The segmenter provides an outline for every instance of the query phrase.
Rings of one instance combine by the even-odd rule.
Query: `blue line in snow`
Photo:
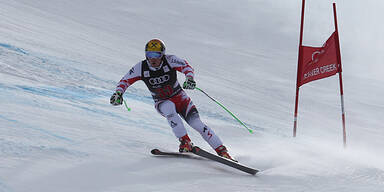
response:
[[[17,52],[28,55],[28,53],[24,50],[20,48],[18,48],[14,46],[8,44],[0,43],[0,47],[3,47]]]
[[[59,139],[71,142],[73,142],[73,140],[66,137],[62,136],[59,135],[46,130],[45,129],[32,127],[28,125],[26,125],[16,120],[8,118],[4,116],[0,115],[0,118],[10,122],[15,123],[22,127],[32,129],[46,134]]]

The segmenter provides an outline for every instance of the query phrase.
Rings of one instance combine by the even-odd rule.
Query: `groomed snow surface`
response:
[[[384,192],[384,100],[382,56],[384,41],[381,23],[383,3],[376,0],[358,1],[337,1],[343,67],[347,136],[347,148],[343,149],[340,99],[338,75],[301,86],[297,137],[293,139],[292,134],[301,2],[282,0],[227,0],[189,0],[185,1],[167,0],[81,0],[73,1],[51,0],[0,0],[0,192],[138,192],[157,191],[162,192],[183,191],[204,192],[220,191],[337,192]],[[135,64],[144,58],[144,44],[155,36],[165,41],[168,53],[187,59],[195,69],[197,86],[222,103],[255,131],[251,134],[220,107],[199,91],[186,91],[199,110],[202,120],[218,134],[234,157],[244,164],[262,170],[253,176],[202,158],[183,159],[151,156],[150,149],[157,148],[172,151],[178,150],[178,142],[164,118],[157,113],[145,84],[139,81],[129,88],[124,97],[131,111],[127,111],[124,106],[113,107],[109,103],[109,99],[121,77]],[[307,0],[304,41],[306,45],[321,46],[333,31],[332,0]],[[185,124],[194,144],[213,152],[197,132]],[[179,73],[179,83],[184,81],[183,75]]]

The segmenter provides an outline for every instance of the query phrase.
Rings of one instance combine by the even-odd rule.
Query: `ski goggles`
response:
[[[146,57],[150,59],[155,58],[159,58],[163,55],[162,54],[161,52],[150,51],[147,51],[146,53]]]

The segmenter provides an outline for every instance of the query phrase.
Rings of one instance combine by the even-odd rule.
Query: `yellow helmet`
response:
[[[162,40],[155,38],[156,39],[151,39],[145,46],[145,52],[161,52],[162,56],[163,55],[165,54],[165,50],[166,50],[164,42]]]

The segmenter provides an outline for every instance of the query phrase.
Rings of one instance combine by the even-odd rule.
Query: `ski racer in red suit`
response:
[[[110,103],[115,106],[123,104],[123,95],[127,88],[138,80],[143,80],[151,93],[155,103],[155,107],[159,113],[167,119],[169,124],[172,128],[173,132],[180,142],[179,148],[179,152],[188,152],[192,150],[193,145],[182,122],[182,118],[193,128],[201,134],[204,139],[217,153],[220,156],[233,160],[222,142],[212,129],[206,125],[201,121],[196,107],[183,89],[194,89],[196,85],[194,78],[194,70],[187,62],[173,55],[165,55],[165,44],[159,39],[152,39],[146,44],[145,49],[146,60],[141,61],[131,68],[129,72],[121,79],[116,88],[115,92],[110,99]],[[185,74],[186,78],[182,88],[178,82],[176,71],[180,72]]]

